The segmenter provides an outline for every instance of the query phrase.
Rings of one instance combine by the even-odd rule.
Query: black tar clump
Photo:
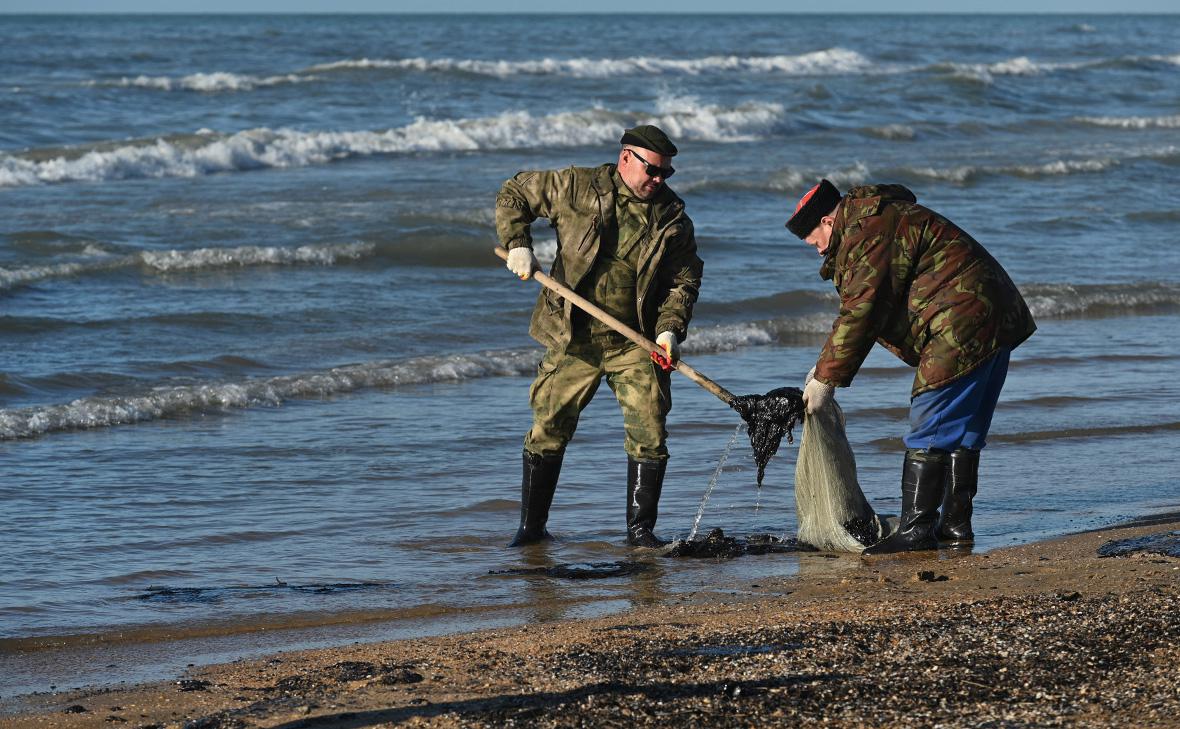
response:
[[[792,428],[804,415],[805,411],[800,388],[785,387],[772,390],[764,395],[735,396],[730,405],[745,420],[758,471],[757,483],[761,486],[766,465],[777,451],[784,435],[789,443],[793,443]]]

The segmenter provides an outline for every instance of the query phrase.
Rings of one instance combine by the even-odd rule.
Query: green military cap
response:
[[[639,125],[625,131],[620,141],[622,145],[629,145],[653,151],[663,156],[670,157],[675,156],[678,150],[665,133],[655,125]]]

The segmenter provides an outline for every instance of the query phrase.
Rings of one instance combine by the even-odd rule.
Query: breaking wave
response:
[[[1022,287],[1022,293],[1035,317],[1046,318],[1092,318],[1123,315],[1140,312],[1172,311],[1180,306],[1180,285],[1158,282],[1143,282],[1132,284],[1095,284],[1091,285],[1041,284]]]
[[[1180,115],[1166,115],[1168,116],[1145,117],[1075,117],[1076,122],[1104,127],[1109,127],[1125,129],[1173,129],[1180,128]]]
[[[751,190],[799,194],[808,189],[816,179],[826,178],[842,189],[873,182],[881,179],[905,182],[912,181],[933,180],[961,185],[970,185],[991,177],[1013,177],[1029,179],[1051,178],[1072,175],[1101,173],[1131,160],[1144,158],[1167,160],[1178,155],[1177,149],[1163,149],[1153,153],[1129,156],[1125,159],[1109,158],[1067,160],[1053,160],[1032,164],[1006,165],[962,165],[943,167],[893,167],[871,168],[861,160],[845,166],[832,168],[789,168],[776,171],[763,180],[712,176],[676,188],[683,193],[713,190]]]
[[[351,365],[305,374],[203,384],[153,387],[144,392],[119,396],[97,396],[78,399],[67,404],[0,410],[0,440],[34,437],[56,431],[97,428],[196,414],[217,413],[252,407],[278,406],[289,400],[319,398],[366,388],[399,386],[483,377],[526,374],[535,370],[538,354],[530,349],[477,354],[423,357],[400,362],[380,362]]]
[[[231,134],[203,133],[121,143],[106,143],[88,148],[61,148],[17,154],[0,154],[0,188],[75,181],[102,181],[144,178],[190,177],[225,172],[308,166],[362,156],[430,151],[467,151],[588,146],[617,142],[618,129],[640,123],[655,123],[674,137],[693,141],[732,142],[756,140],[773,130],[785,115],[782,105],[750,101],[732,108],[703,104],[693,97],[666,97],[659,100],[655,113],[615,112],[602,107],[537,116],[524,111],[506,112],[495,116],[453,120],[418,119],[410,124],[383,131],[307,132],[288,129],[257,128]]]
[[[179,77],[141,75],[133,78],[123,77],[117,80],[89,80],[85,85],[95,87],[111,87],[140,88],[167,91],[188,91],[209,93],[231,91],[247,91],[259,88],[290,84],[305,83],[320,80],[315,75],[292,74],[268,76],[247,75],[223,72],[197,73]]]
[[[0,267],[0,291],[45,280],[106,273],[126,269],[139,269],[154,273],[165,273],[208,269],[262,266],[307,264],[312,265],[331,265],[344,261],[358,260],[374,254],[376,247],[373,243],[357,242],[344,244],[307,245],[294,248],[263,246],[157,251],[145,251],[127,255],[106,255],[91,261],[9,268]]]
[[[789,75],[821,75],[863,72],[874,67],[870,60],[854,51],[837,47],[796,55],[752,56],[720,55],[684,59],[653,57],[544,59],[515,61],[439,58],[373,59],[365,58],[344,60],[311,66],[309,72],[376,69],[410,72],[465,73],[504,78],[517,75],[547,75],[596,78],[636,75],[667,74],[699,75],[713,73],[773,73]]]
[[[214,414],[252,407],[275,407],[289,401],[327,397],[368,388],[405,386],[503,376],[532,376],[541,353],[540,349],[516,349],[355,364],[302,374],[192,384],[151,386],[130,394],[86,397],[64,404],[0,410],[0,440],[27,438],[59,431],[105,427],[200,414]],[[830,294],[795,291],[721,305],[719,313],[785,311],[789,315],[694,327],[681,349],[689,356],[774,344],[812,343],[829,332],[837,304]],[[1035,316],[1045,318],[1118,316],[1139,311],[1175,310],[1180,307],[1180,285],[1147,282],[1142,284],[1077,286],[1050,284],[1029,285],[1023,289]]]

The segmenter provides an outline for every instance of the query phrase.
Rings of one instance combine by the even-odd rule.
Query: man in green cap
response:
[[[617,163],[548,171],[522,171],[504,183],[496,199],[496,233],[508,253],[507,268],[524,280],[540,267],[532,249],[531,222],[546,217],[557,231],[557,253],[550,275],[661,346],[663,353],[649,353],[551,291],[543,288],[533,312],[529,333],[547,348],[529,393],[534,421],[524,440],[520,525],[511,547],[551,538],[545,528],[567,444],[573,436],[580,416],[605,376],[623,411],[627,473],[627,540],[633,546],[656,547],[666,544],[653,533],[668,456],[666,418],[671,406],[669,365],[656,366],[657,354],[675,363],[699,292],[703,265],[697,255],[693,224],[685,213],[683,201],[666,186],[677,150],[664,132],[652,125],[641,125],[624,131]]]

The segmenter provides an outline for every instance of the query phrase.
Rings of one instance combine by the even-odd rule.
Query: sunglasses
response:
[[[631,149],[626,150],[635,158],[642,162],[645,166],[645,172],[647,176],[652,178],[659,177],[666,180],[672,176],[675,172],[674,168],[670,167],[660,167],[652,164]]]

